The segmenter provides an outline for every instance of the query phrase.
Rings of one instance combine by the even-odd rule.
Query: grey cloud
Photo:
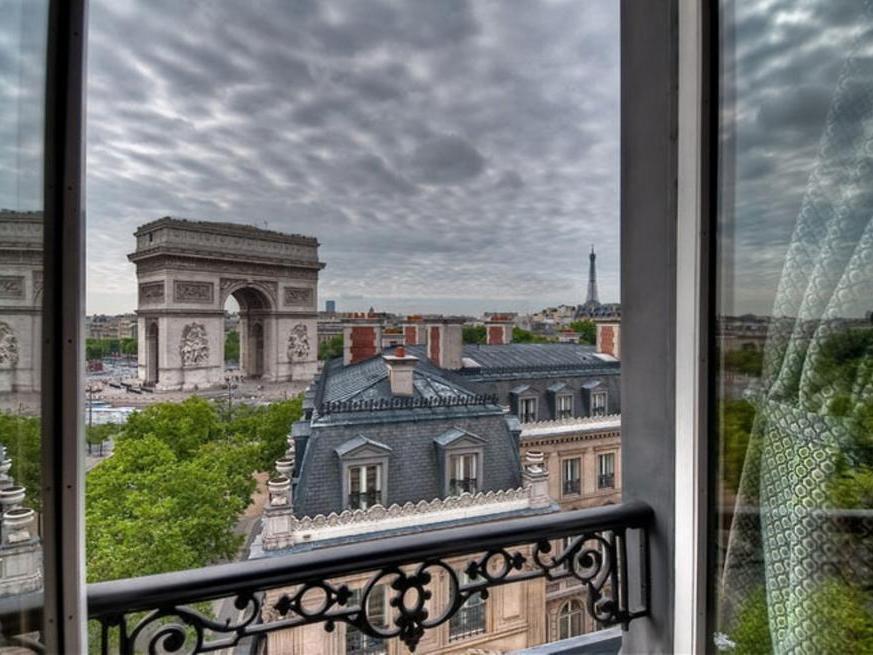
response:
[[[439,185],[466,182],[476,177],[484,170],[486,161],[474,146],[456,135],[446,135],[431,140],[418,146],[410,158],[410,166],[414,178],[422,183]]]
[[[126,311],[135,305],[133,270],[123,257],[132,247],[131,233],[139,223],[166,214],[258,224],[318,236],[327,266],[322,275],[320,296],[378,296],[395,308],[420,297],[420,311],[534,308],[545,303],[570,302],[584,297],[585,251],[593,240],[600,254],[601,296],[618,298],[618,15],[614,0],[501,3],[368,1],[291,3],[280,0],[193,3],[92,0],[88,114],[89,311]],[[534,248],[516,236],[534,225],[552,235]]]

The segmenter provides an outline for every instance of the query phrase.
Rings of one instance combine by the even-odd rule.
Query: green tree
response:
[[[239,362],[240,354],[240,340],[239,333],[235,330],[231,330],[226,333],[224,356],[225,361]]]
[[[12,466],[9,473],[19,485],[25,487],[26,491],[27,505],[38,511],[42,508],[40,495],[41,481],[41,423],[39,417],[23,416],[17,415],[6,412],[0,412],[0,442],[7,448],[7,455],[12,461]]]
[[[590,320],[572,321],[569,327],[574,331],[580,335],[580,342],[585,344],[594,345],[596,342],[596,324]]]
[[[727,400],[720,403],[719,408],[722,435],[724,471],[723,476],[725,490],[733,495],[737,492],[749,442],[756,411],[754,406],[746,400]]]
[[[462,330],[463,339],[463,343],[468,344],[482,344],[486,343],[486,327],[483,325],[465,325]]]
[[[342,334],[331,337],[331,338],[319,344],[319,354],[318,356],[320,360],[328,360],[333,358],[342,356],[344,343]]]
[[[731,640],[736,644],[733,655],[765,655],[772,652],[772,645],[769,626],[767,601],[764,587],[760,586],[748,595],[738,612],[734,627],[730,635]]]
[[[533,333],[533,332],[517,327],[513,327],[512,334],[513,343],[549,343],[555,341],[553,340]]]
[[[763,359],[763,352],[756,350],[750,350],[743,349],[729,352],[724,355],[723,365],[725,370],[750,376],[756,377],[760,377],[762,371]]]
[[[138,351],[138,347],[137,340],[132,338],[125,338],[121,340],[121,354],[128,355],[136,355]]]

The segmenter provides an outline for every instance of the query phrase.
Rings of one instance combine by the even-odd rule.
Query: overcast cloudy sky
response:
[[[529,309],[583,299],[588,246],[597,245],[602,300],[618,300],[619,69],[617,0],[495,0],[412,2],[380,0],[251,2],[92,0],[88,92],[88,311],[129,312],[135,305],[134,269],[126,260],[137,224],[168,214],[200,219],[235,221],[318,236],[325,262],[320,297],[338,299],[339,308],[471,312],[492,309]],[[749,0],[724,12],[722,195],[722,234],[723,312],[769,312],[847,51],[858,32],[870,23],[859,0]],[[40,203],[41,74],[45,0],[0,0],[0,107],[0,208],[37,209]]]
[[[122,312],[135,308],[134,268],[126,261],[137,225],[164,215],[245,223],[317,236],[326,266],[320,282],[320,299],[336,298],[339,308],[473,312],[491,309],[537,309],[551,303],[583,301],[589,245],[598,247],[601,300],[618,300],[619,73],[617,0],[463,1],[406,2],[398,0],[204,2],[92,0],[91,9],[88,99],[88,312]]]

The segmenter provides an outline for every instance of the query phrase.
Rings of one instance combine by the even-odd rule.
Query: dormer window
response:
[[[342,509],[365,510],[377,505],[388,505],[387,486],[387,477],[389,456],[392,450],[390,447],[361,435],[358,435],[337,447],[335,451],[339,457],[342,476]]]
[[[538,392],[526,384],[520,385],[510,391],[510,403],[511,411],[517,415],[522,424],[537,421],[538,399]]]
[[[477,494],[483,487],[483,473],[484,447],[486,442],[483,438],[459,428],[455,427],[441,434],[434,439],[437,450],[438,463],[443,470],[443,487],[445,496],[458,496],[464,493]]]
[[[528,398],[521,398],[519,401],[519,418],[522,423],[526,423],[535,422],[537,417],[537,398],[530,397]]]
[[[605,391],[596,391],[591,393],[591,417],[607,416],[607,392]]]
[[[573,396],[569,394],[563,394],[556,397],[557,406],[556,413],[556,418],[562,419],[563,418],[568,418],[573,416]]]
[[[476,494],[478,491],[478,453],[464,453],[466,454],[450,455],[449,460],[450,477],[449,482],[449,495],[455,496],[465,493]]]
[[[377,504],[384,505],[382,494],[382,466],[378,464],[360,466],[348,466],[348,485],[349,491],[346,508],[354,510],[358,509],[365,510]]]

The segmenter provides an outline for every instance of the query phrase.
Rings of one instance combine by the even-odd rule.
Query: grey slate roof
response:
[[[387,366],[380,355],[350,366],[344,366],[339,358],[331,361],[326,367],[326,374],[323,395],[319,402],[362,401],[392,399]],[[449,378],[446,373],[435,367],[425,358],[420,358],[414,373],[414,398],[448,398],[474,395],[470,389]]]
[[[379,442],[369,439],[359,434],[338,446],[334,451],[341,457],[342,457],[362,447],[368,445],[374,447],[379,450],[390,452],[392,449],[388,446]]]
[[[454,427],[434,438],[436,443],[442,446],[448,446],[462,438],[467,437],[471,438],[471,440],[485,443],[486,440],[477,435],[462,429]]]
[[[570,365],[578,365],[582,367],[596,367],[602,365],[604,360],[596,354],[594,346],[578,344],[560,344],[556,343],[540,344],[513,343],[501,345],[484,345],[468,344],[464,346],[463,355],[477,363],[481,369],[520,368],[534,368],[539,369],[550,366],[564,367]]]

